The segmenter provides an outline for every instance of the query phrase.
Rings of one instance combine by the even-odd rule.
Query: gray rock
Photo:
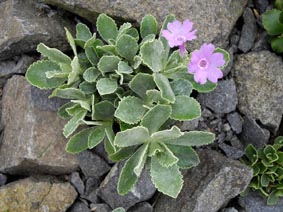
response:
[[[128,212],[153,212],[153,207],[147,202],[141,202],[143,203],[139,203],[129,209]]]
[[[255,6],[257,10],[260,14],[264,13],[269,5],[269,1],[267,0],[254,0]]]
[[[182,131],[187,131],[196,130],[198,126],[200,119],[198,119],[200,118],[189,121],[177,122],[176,124],[180,129]]]
[[[280,124],[283,112],[283,68],[282,70],[283,64],[281,57],[277,56],[269,51],[262,51],[258,52],[254,52],[239,55],[237,60],[234,65],[233,73],[237,88],[239,103],[238,108],[240,112],[246,115],[250,115],[253,119],[258,120],[263,124],[267,126],[276,132]]]
[[[84,203],[80,201],[78,201],[67,211],[70,212],[91,212],[90,208]]]
[[[186,171],[184,174],[184,185],[182,190],[177,199],[174,199],[167,196],[163,195],[158,199],[154,208],[154,212],[167,212],[171,211],[186,212],[188,211],[193,212],[217,212],[227,201],[236,196],[241,192],[245,190],[253,176],[252,170],[240,162],[224,157],[219,153],[212,150],[201,150],[199,153],[201,163],[196,167]]]
[[[72,23],[64,19],[57,14],[55,14],[51,17],[49,17],[41,11],[38,7],[37,1],[32,1],[8,0],[1,3],[0,8],[0,28],[2,29],[0,32],[0,60],[4,60],[13,57],[13,56],[33,51],[35,51],[37,45],[42,42],[49,46],[59,48],[62,50],[65,50],[69,48],[65,35],[64,26],[73,30]]]
[[[229,208],[222,209],[221,212],[238,212],[238,210],[233,207],[229,207]]]
[[[241,35],[238,47],[240,50],[246,53],[247,52],[251,49],[254,43],[255,39],[257,35],[257,31],[256,20],[253,14],[253,12],[250,8],[246,8],[243,15],[244,23],[241,33]]]
[[[202,105],[207,107],[214,111],[216,113],[222,114],[225,113],[229,113],[235,110],[237,105],[238,101],[235,84],[233,80],[222,80],[224,81],[219,81],[219,82],[215,90],[209,93],[200,94],[198,98],[201,104]]]
[[[234,54],[234,47],[232,47],[228,49],[228,52],[230,56],[230,60],[228,64],[222,71],[223,71],[223,75],[224,77],[228,75],[231,71],[233,66]]]
[[[267,36],[268,38],[267,32],[263,31],[263,32],[259,34],[257,40],[255,42],[253,48],[252,46],[252,51],[257,51],[268,50],[270,49],[270,45],[267,41]]]
[[[91,204],[90,206],[92,211],[99,212],[110,212],[112,211],[110,207],[106,204]]]
[[[94,149],[94,152],[99,156],[104,159],[107,163],[111,165],[112,164],[114,164],[114,162],[109,159],[108,156],[108,155],[104,147],[104,143],[102,141],[101,143],[97,145]]]
[[[86,178],[93,177],[97,178],[102,176],[107,173],[110,169],[110,166],[101,158],[97,155],[90,151],[86,150],[86,151],[81,152],[78,156],[81,170]]]
[[[46,212],[46,211],[53,212],[66,211],[72,204],[75,200],[77,196],[75,189],[67,182],[61,182],[51,178],[41,177],[32,177],[13,182],[1,187],[0,188],[0,207],[3,212],[9,211],[14,212],[18,211],[27,212],[37,212],[35,211]]]
[[[0,186],[2,186],[6,184],[7,180],[7,176],[1,173],[0,174]]]
[[[79,194],[84,194],[85,188],[84,184],[78,172],[74,172],[71,174],[71,178],[70,181],[74,187],[75,187]]]
[[[249,117],[247,115],[244,119],[242,132],[239,137],[242,143],[246,146],[249,144],[253,144],[256,148],[262,148],[268,141],[270,136],[270,132],[267,130],[260,127],[256,122],[256,121]]]
[[[271,206],[266,205],[266,199],[259,195],[258,193],[254,192],[249,192],[247,196],[241,197],[239,199],[239,204],[244,208],[245,212],[282,212],[283,210],[283,198],[280,198],[279,202],[275,205]]]
[[[232,146],[228,145],[224,143],[220,143],[219,145],[220,149],[222,149],[226,156],[228,157],[236,160],[240,158],[244,155],[244,151],[240,149],[238,149]]]
[[[86,180],[85,187],[85,193],[86,195],[90,193],[92,191],[98,188],[101,181],[98,179],[94,177],[90,177]]]
[[[106,177],[99,187],[98,194],[101,199],[111,206],[111,208],[124,207],[126,210],[137,203],[148,200],[152,197],[156,190],[155,186],[152,184],[150,174],[148,169],[144,169],[138,181],[131,191],[127,195],[122,196],[117,193],[117,185],[119,176],[121,171],[124,164],[123,162],[119,162],[113,166],[111,170]]]
[[[227,115],[227,119],[233,131],[237,134],[241,133],[242,131],[242,121],[240,115],[236,112],[232,112],[234,113],[231,113]]]
[[[31,85],[27,83],[26,79],[22,76],[13,76],[4,87],[2,100],[3,104],[1,122],[4,127],[4,131],[2,143],[0,147],[0,172],[12,174],[31,174],[38,173],[55,175],[72,173],[79,167],[77,156],[66,153],[65,146],[67,141],[62,134],[62,130],[65,122],[58,117],[56,113],[51,111],[39,110],[32,102],[32,98]]]
[[[197,33],[198,39],[190,43],[189,47],[194,49],[199,47],[203,42],[212,42],[218,46],[225,47],[230,33],[236,22],[243,12],[244,8],[247,4],[247,0],[228,1],[226,0],[198,0],[200,1],[190,0],[185,1],[181,0],[167,0],[165,5],[163,1],[150,1],[150,2],[142,0],[122,0],[118,1],[108,0],[100,1],[102,0],[86,0],[80,1],[58,0],[44,0],[44,2],[66,9],[79,15],[93,22],[95,21],[96,17],[99,13],[106,13],[113,17],[118,17],[127,20],[136,21],[140,22],[143,16],[147,14],[151,14],[155,16],[159,23],[164,20],[165,16],[169,14],[175,14],[177,19],[181,20],[188,19],[194,22],[194,26],[198,31]]]
[[[98,193],[97,189],[90,191],[87,195],[83,194],[85,195],[81,195],[82,198],[87,200],[92,203],[98,203],[99,201],[97,193]]]

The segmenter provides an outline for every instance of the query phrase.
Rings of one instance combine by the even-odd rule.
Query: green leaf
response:
[[[117,56],[118,54],[116,51],[116,49],[114,45],[105,45],[101,46],[97,46],[97,52],[99,52],[99,54],[104,55],[109,54],[107,55],[112,55]]]
[[[177,164],[178,166],[179,167],[183,169],[188,169],[197,166],[200,162],[198,155],[192,147],[186,146],[181,146],[171,145],[167,144],[167,146],[179,160]]]
[[[82,130],[78,133],[71,137],[68,142],[66,147],[66,151],[69,153],[79,153],[87,149],[88,149],[88,138],[89,134],[93,131],[93,128],[87,128]]]
[[[261,186],[264,187],[268,187],[269,183],[269,181],[267,175],[263,174],[262,176],[261,174]]]
[[[68,83],[66,84],[70,85],[79,80],[79,76],[81,71],[81,69],[78,57],[76,56],[75,56],[72,61],[71,64],[72,70],[68,77]]]
[[[216,49],[215,47],[214,53],[219,53],[223,54],[224,60],[225,60],[225,64],[221,67],[219,68],[223,69],[224,68],[229,64],[230,60],[230,56],[229,52],[228,52],[225,50],[221,48],[217,47]]]
[[[48,71],[47,73],[46,71],[46,76],[48,79],[55,78],[62,78],[60,79],[64,80],[62,79],[67,80],[69,73],[64,72],[60,71]]]
[[[82,82],[79,86],[80,90],[86,94],[86,95],[88,94],[92,94],[96,92],[97,91],[96,86],[96,84],[94,83],[90,83],[86,81]]]
[[[122,74],[129,74],[133,73],[133,70],[131,66],[129,66],[126,62],[122,61],[121,60],[118,64],[118,72]]]
[[[77,56],[77,52],[75,43],[74,39],[72,35],[67,28],[65,28],[66,34],[67,39],[72,49],[75,56]]]
[[[277,9],[273,9],[265,12],[262,17],[263,25],[268,34],[273,35],[278,35],[283,34],[283,23],[281,23],[279,17],[280,19],[280,14],[283,12]]]
[[[85,53],[90,63],[94,66],[96,66],[99,61],[99,59],[96,53],[94,48],[92,47],[87,47],[89,48],[85,48]]]
[[[154,16],[150,15],[147,15],[143,17],[141,23],[140,29],[141,37],[143,38],[150,34],[155,34],[155,35],[157,34],[158,26],[157,22]]]
[[[93,110],[93,118],[95,118],[95,120],[112,120],[114,115],[115,110],[114,106],[110,101],[104,100],[105,101],[101,101],[94,105]]]
[[[179,128],[175,126],[174,125],[171,129],[159,131],[152,134],[151,137],[154,141],[164,142],[166,140],[173,140],[177,138],[178,138],[183,135]]]
[[[141,125],[149,129],[150,134],[151,134],[159,130],[159,129],[167,120],[170,116],[172,111],[171,106],[167,105],[156,105],[156,106],[149,110],[144,116],[143,120],[141,121]]]
[[[183,95],[190,96],[190,95],[192,91],[192,85],[189,80],[183,79],[177,79],[173,81],[170,84],[173,91],[175,95],[176,96]]]
[[[147,128],[140,126],[138,126],[127,130],[121,131],[117,133],[114,140],[114,144],[119,147],[125,147],[137,145],[145,143],[146,141],[150,139],[149,133]]]
[[[245,154],[247,158],[248,158],[250,162],[250,166],[254,166],[257,163],[258,159],[258,153],[254,146],[251,144],[250,144],[246,147],[245,152]]]
[[[116,50],[121,57],[125,58],[132,63],[133,63],[134,56],[135,56],[138,51],[139,47],[137,41],[132,36],[125,34],[121,36],[120,36],[117,41],[116,46]]]
[[[120,207],[118,208],[117,208],[111,212],[126,212],[126,210],[124,208]]]
[[[38,87],[36,88],[44,89],[48,89],[55,88],[64,83],[65,79],[61,78],[52,78],[50,79],[46,77],[46,73],[50,72],[51,71],[56,71],[60,72],[61,71],[59,66],[55,63],[47,60],[42,60],[44,61],[38,61],[33,63],[28,69],[26,74],[26,78],[31,85]]]
[[[169,102],[161,97],[161,92],[155,89],[151,90],[147,90],[146,93],[146,98],[145,103],[151,107],[157,104],[169,104]]]
[[[267,201],[267,205],[271,206],[272,205],[276,205],[278,203],[279,199],[279,198],[276,193],[278,192],[275,190],[268,196]]]
[[[117,162],[128,158],[136,151],[137,147],[135,146],[129,146],[131,147],[127,147],[121,148],[117,151],[114,153],[110,155],[109,154],[109,159],[115,162]]]
[[[114,144],[114,138],[115,136],[113,130],[112,122],[109,122],[109,124],[105,125],[105,130],[106,136],[104,142],[104,148],[108,154],[109,155],[110,155],[114,154],[117,150],[117,149]]]
[[[115,92],[117,90],[118,86],[117,82],[118,81],[107,78],[102,78],[98,80],[96,86],[99,94],[102,95],[111,94]]]
[[[136,39],[137,42],[139,39],[139,34],[138,30],[134,28],[130,28],[127,32],[126,34],[131,36],[132,37]]]
[[[40,43],[37,47],[37,51],[39,52],[53,62],[57,63],[70,64],[71,64],[71,60],[67,55],[63,53],[59,50],[55,48],[50,48],[45,45],[46,44]]]
[[[101,72],[104,77],[105,75],[105,73],[113,72],[113,73],[118,69],[118,65],[120,61],[120,58],[116,56],[110,55],[104,55],[100,60],[97,66],[98,68]]]
[[[115,40],[118,34],[118,31],[117,26],[114,20],[105,14],[100,14],[97,19],[97,24],[96,22],[97,29],[100,35],[105,41],[109,43],[110,38],[111,39]]]
[[[71,100],[71,102],[79,104],[81,108],[85,109],[89,111],[91,111],[90,106],[90,105],[89,101],[85,100]]]
[[[271,46],[274,51],[278,53],[282,53],[283,51],[283,37],[281,34],[281,36],[274,38],[271,40]]]
[[[201,112],[200,105],[194,98],[182,95],[183,96],[177,96],[175,101],[173,105],[172,106],[172,111],[171,118],[175,120],[179,120],[183,121],[188,120],[192,120],[200,117],[201,116]]]
[[[276,8],[282,11],[283,9],[283,0],[275,0],[275,5],[274,3],[275,8]]]
[[[76,130],[79,125],[80,121],[86,116],[87,112],[88,111],[82,108],[79,110],[77,110],[77,112],[75,114],[64,127],[63,132],[64,136],[67,137],[68,137]]]
[[[88,140],[88,148],[91,149],[98,145],[98,144],[102,142],[105,136],[105,128],[103,127],[99,127],[95,128],[89,135]]]
[[[127,33],[128,31],[131,27],[132,26],[131,23],[127,23],[129,22],[122,24],[119,29],[117,38],[118,40],[120,36]]]
[[[143,63],[147,66],[154,72],[159,72],[163,69],[164,65],[165,55],[164,48],[162,42],[159,40],[153,40],[155,41],[150,41],[146,42],[141,46],[140,51],[141,56]]]
[[[146,91],[152,89],[154,89],[156,86],[154,81],[152,75],[144,73],[137,73],[134,78],[130,81],[129,86],[131,90],[132,90],[142,98],[145,99],[146,95]]]
[[[78,23],[76,26],[76,38],[80,40],[82,40],[86,42],[87,41],[91,38],[92,38],[92,34],[89,29],[86,25],[82,23]]]
[[[194,89],[200,93],[208,93],[212,91],[216,88],[217,84],[215,83],[211,83],[213,82],[208,81],[204,84],[203,85],[196,82],[195,83],[194,76],[192,74],[186,73],[181,77],[185,77],[184,78],[189,80],[191,83],[193,87],[193,89]]]
[[[68,99],[72,99],[85,100],[86,96],[85,95],[81,90],[74,88],[68,88],[60,89],[62,88],[59,88],[55,89],[52,93],[51,97],[57,96],[58,97]]]
[[[68,119],[72,117],[73,116],[70,116],[66,110],[66,109],[74,106],[74,103],[70,102],[69,102],[65,104],[59,108],[57,113],[60,118],[64,119]]]
[[[146,160],[148,145],[144,145],[138,149],[127,161],[124,166],[120,174],[118,181],[118,192],[120,195],[124,195],[128,193],[133,187],[136,183],[139,176],[144,166]]]
[[[175,99],[175,96],[173,91],[170,85],[168,78],[163,75],[158,73],[154,73],[154,80],[157,86],[161,92],[161,97],[167,100],[171,103],[174,103]]]
[[[165,167],[167,168],[172,166],[178,162],[179,160],[167,146],[161,143],[161,145],[164,149],[164,151],[162,152],[158,152],[156,155],[156,157],[159,163],[160,164]]]
[[[209,144],[213,142],[215,138],[214,134],[209,132],[195,131],[192,131],[188,132],[184,132],[183,135],[175,139],[169,140],[164,140],[164,143],[169,144],[181,146],[200,146]]]
[[[139,98],[132,96],[127,96],[120,101],[118,107],[115,112],[115,117],[128,124],[134,124],[139,122],[143,116],[146,110],[147,109],[143,107],[143,103],[142,102]]]
[[[167,24],[174,21],[175,20],[175,16],[171,14],[169,15],[167,15],[162,25],[159,36],[160,41],[163,43],[164,51],[165,49],[164,54],[166,59],[167,59],[169,54],[170,48],[170,47],[167,40],[162,36],[162,30],[167,29]]]
[[[158,142],[153,141],[149,142],[150,146],[149,145],[148,156],[151,157],[152,157],[156,155],[156,154],[164,151],[164,150],[163,146]]]
[[[164,194],[174,198],[178,198],[177,197],[181,190],[183,185],[183,181],[181,171],[180,173],[179,168],[176,164],[168,168],[164,167],[160,164],[155,156],[154,155],[151,159],[151,178],[153,183],[158,190]]]
[[[90,82],[88,83],[94,82],[96,81],[99,75],[101,75],[101,74],[95,67],[91,67],[89,68],[84,72],[83,77],[85,81]]]

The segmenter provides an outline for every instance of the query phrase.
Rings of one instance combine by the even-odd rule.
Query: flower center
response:
[[[176,40],[179,42],[185,42],[186,40],[185,36],[182,36],[180,35],[176,37]]]
[[[202,58],[199,62],[198,64],[199,68],[204,69],[208,67],[208,61],[204,58]]]

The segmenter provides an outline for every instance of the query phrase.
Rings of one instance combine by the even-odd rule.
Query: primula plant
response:
[[[206,44],[188,56],[185,49],[185,42],[196,38],[192,23],[187,20],[182,23],[178,21],[171,15],[167,16],[163,24],[160,35],[156,19],[150,15],[145,16],[141,22],[139,31],[128,22],[118,27],[113,19],[102,13],[97,19],[97,30],[99,34],[92,34],[87,26],[81,23],[76,26],[76,34],[74,38],[66,28],[67,37],[73,52],[73,58],[56,49],[50,48],[43,44],[39,44],[37,49],[45,58],[32,64],[27,71],[26,78],[33,85],[41,89],[54,89],[51,96],[71,100],[59,109],[58,113],[61,118],[69,120],[63,130],[64,137],[70,138],[65,149],[71,153],[76,153],[93,148],[103,141],[110,160],[116,161],[126,160],[118,181],[118,193],[122,195],[126,194],[133,188],[146,165],[150,170],[152,182],[160,192],[176,198],[182,187],[183,181],[180,169],[187,169],[198,165],[199,161],[198,155],[192,147],[206,145],[214,141],[213,133],[197,131],[183,132],[175,125],[173,121],[184,121],[196,119],[201,116],[200,104],[191,95],[193,89],[202,92],[209,92],[216,87],[216,82],[222,75],[221,69],[228,63],[229,55],[223,50],[215,47],[211,44]],[[170,49],[170,47],[179,47],[180,49]]]
[[[279,199],[279,197],[283,197],[283,137],[280,136],[275,139],[274,145],[267,145],[263,148],[256,149],[252,144],[248,145],[245,150],[245,156],[241,159],[244,163],[252,168],[254,172],[253,178],[246,192],[247,193],[249,189],[256,190],[260,192],[263,196],[267,198],[267,205],[273,205],[277,203]]]

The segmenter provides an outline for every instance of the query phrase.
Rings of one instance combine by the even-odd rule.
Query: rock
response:
[[[90,206],[92,211],[99,212],[110,212],[112,211],[110,207],[106,204],[91,204]]]
[[[85,195],[81,195],[82,198],[87,200],[92,203],[97,203],[99,202],[97,193],[98,193],[97,189],[90,191],[87,195],[83,194]]]
[[[249,117],[247,115],[244,119],[242,132],[239,137],[242,143],[246,146],[249,144],[253,144],[256,148],[262,148],[266,143],[267,145],[270,136],[270,132],[267,130],[260,127],[256,122],[256,121]]]
[[[65,152],[65,147],[67,140],[62,136],[62,131],[65,121],[61,120],[60,119],[55,112],[40,109],[33,104],[32,98],[31,85],[27,82],[23,76],[13,76],[7,83],[3,91],[3,104],[1,121],[3,126],[5,127],[4,131],[3,140],[0,149],[0,172],[12,174],[32,174],[37,173],[58,175],[70,173],[78,169],[79,165],[78,160],[76,155],[72,155]]]
[[[231,113],[227,115],[227,119],[233,131],[237,134],[241,133],[242,129],[242,123],[240,115],[236,112],[232,112],[234,113]]]
[[[219,146],[222,151],[223,149],[223,151],[227,157],[231,158],[236,160],[240,158],[244,155],[244,152],[240,149],[238,149],[232,146],[228,145],[224,143],[220,143]]]
[[[241,197],[239,199],[239,204],[244,208],[245,212],[282,212],[283,210],[283,200],[281,197],[279,201],[276,205],[270,206],[266,205],[266,199],[260,196],[258,193],[254,192],[249,192],[247,196]]]
[[[253,12],[250,8],[246,8],[243,15],[244,23],[241,33],[240,41],[239,42],[238,49],[246,53],[247,52],[251,49],[254,43],[255,39],[257,35],[257,31],[256,20],[254,16]]]
[[[70,49],[65,36],[64,26],[70,29],[73,29],[72,23],[61,17],[57,14],[55,14],[51,17],[49,17],[40,10],[37,1],[25,1],[25,2],[18,0],[8,0],[1,3],[0,8],[0,28],[2,29],[0,32],[0,60],[4,60],[20,54],[35,51],[37,45],[42,42],[51,47],[60,48],[60,50]]]
[[[252,51],[257,51],[268,50],[270,49],[270,45],[267,41],[267,40],[268,35],[267,34],[264,30],[263,32],[259,34],[257,40],[255,42],[253,48],[252,46]]]
[[[224,81],[219,81],[219,82],[215,90],[209,93],[206,93],[200,94],[198,98],[201,104],[202,105],[207,107],[214,111],[216,113],[222,114],[225,113],[229,113],[235,110],[238,102],[237,94],[235,84],[233,80],[222,80]]]
[[[141,202],[143,203],[139,203],[129,209],[128,212],[153,212],[153,207],[147,202]]]
[[[223,75],[224,77],[228,75],[231,71],[233,66],[234,54],[234,47],[230,47],[228,50],[228,52],[230,56],[230,60],[228,64],[222,71],[223,71]]]
[[[86,178],[91,177],[95,177],[97,178],[102,176],[107,173],[110,169],[110,166],[101,158],[95,154],[90,151],[87,150],[82,152],[78,156],[81,169]]]
[[[93,177],[89,177],[86,181],[85,186],[85,193],[86,195],[90,193],[92,191],[98,188],[101,181],[98,179]]]
[[[94,152],[99,156],[104,159],[107,163],[111,165],[115,163],[109,159],[108,156],[108,155],[104,147],[104,143],[102,142],[100,143],[94,148]]]
[[[269,1],[267,0],[254,0],[255,6],[257,10],[260,14],[264,13],[269,5]]]
[[[19,211],[32,212],[45,211],[51,212],[66,211],[70,207],[76,198],[77,194],[74,188],[67,182],[57,182],[51,179],[38,177],[38,178],[31,177],[25,179],[13,182],[4,186],[0,187],[0,207],[3,212],[9,211],[13,212]]]
[[[71,178],[70,181],[74,187],[75,187],[79,194],[84,194],[85,188],[84,184],[78,172],[74,172],[71,174]]]
[[[1,173],[0,174],[0,186],[2,186],[6,184],[7,180],[7,176]]]
[[[80,201],[78,201],[67,211],[70,212],[91,212],[90,208],[84,203]]]
[[[226,1],[228,0],[209,0],[211,1],[201,0],[198,1],[192,0],[185,1],[181,0],[170,0],[166,1],[166,5],[163,1],[126,0],[117,1],[109,0],[100,1],[102,0],[75,1],[63,0],[44,0],[44,2],[60,7],[75,13],[87,19],[92,22],[95,22],[96,16],[100,13],[105,13],[113,17],[117,17],[134,22],[140,22],[145,14],[151,14],[155,16],[160,24],[165,18],[167,14],[175,14],[177,19],[181,20],[188,19],[194,22],[194,27],[198,30],[197,35],[198,39],[193,42],[190,42],[190,48],[198,48],[201,44],[205,42],[209,43],[212,42],[218,46],[224,47],[227,45],[226,41],[227,41],[231,31],[239,17],[241,16],[248,0]]]
[[[165,212],[169,211],[188,212],[186,211],[195,212],[217,212],[227,201],[236,196],[241,192],[245,190],[253,176],[252,170],[240,162],[225,157],[213,150],[199,150],[200,164],[196,167],[184,172],[184,185],[177,199],[174,199],[164,195],[161,195],[157,201],[154,210],[156,212]]]
[[[129,193],[123,196],[119,195],[117,192],[117,184],[120,173],[124,164],[125,163],[121,162],[114,165],[100,186],[98,192],[99,197],[112,207],[110,208],[124,207],[126,210],[137,203],[148,200],[152,197],[156,190],[155,186],[152,184],[150,174],[148,169],[144,169],[137,183]]]
[[[229,207],[229,208],[222,209],[221,212],[238,212],[238,210],[233,207]]]
[[[182,131],[187,131],[196,130],[198,126],[200,119],[198,119],[200,118],[188,121],[177,122],[176,124],[180,129]]]
[[[239,104],[238,108],[240,112],[246,115],[250,115],[253,119],[258,120],[263,124],[270,128],[274,132],[276,132],[280,124],[283,112],[283,72],[283,63],[281,57],[277,56],[269,51],[261,51],[259,52],[253,52],[239,55],[237,60],[234,65],[233,73],[237,88]]]

